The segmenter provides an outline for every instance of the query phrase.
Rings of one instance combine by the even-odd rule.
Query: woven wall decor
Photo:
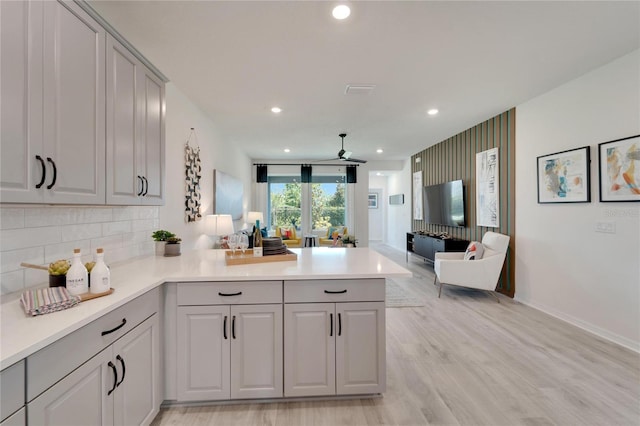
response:
[[[201,210],[201,196],[200,187],[201,171],[200,148],[197,140],[197,136],[194,128],[192,128],[185,144],[185,188],[186,192],[185,197],[185,219],[186,223],[195,222],[202,219]],[[193,136],[195,146],[191,146],[189,143]]]

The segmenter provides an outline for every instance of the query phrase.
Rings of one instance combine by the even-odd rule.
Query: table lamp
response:
[[[247,217],[247,223],[254,225],[259,229],[261,223],[263,223],[263,213],[261,212],[249,211]]]
[[[207,235],[216,237],[214,248],[220,247],[220,241],[219,237],[227,235],[234,233],[233,222],[231,215],[226,215],[207,215],[205,219],[205,226]]]

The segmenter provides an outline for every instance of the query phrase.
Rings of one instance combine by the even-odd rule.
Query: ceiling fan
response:
[[[366,163],[367,161],[351,157],[352,153],[353,152],[347,151],[344,148],[344,139],[347,135],[346,133],[342,133],[338,135],[341,138],[342,142],[341,148],[339,152],[338,153],[338,157],[334,159],[336,160],[347,161],[357,163]]]

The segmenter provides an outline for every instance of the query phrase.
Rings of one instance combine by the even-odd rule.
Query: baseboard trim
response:
[[[640,343],[619,335],[567,314],[550,307],[518,298],[516,294],[514,300],[522,304],[530,307],[547,314],[553,317],[575,326],[583,330],[601,338],[635,352],[640,354]]]
[[[382,398],[384,394],[356,394],[352,395],[317,396],[301,397],[288,397],[276,398],[254,399],[214,400],[216,401],[197,401],[181,402],[174,400],[166,400],[161,404],[161,408],[176,407],[193,407],[204,406],[227,405],[246,404],[267,403],[290,402],[320,401],[364,399],[373,399]]]

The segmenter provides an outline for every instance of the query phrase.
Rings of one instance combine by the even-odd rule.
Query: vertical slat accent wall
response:
[[[498,232],[511,236],[507,258],[497,290],[513,298],[515,290],[515,107],[505,112],[411,156],[412,173],[421,171],[424,186],[460,179],[464,181],[465,197],[465,214],[467,226],[463,228],[428,224],[421,220],[412,220],[413,231],[427,231],[435,233],[446,232],[453,237],[479,242],[486,231]],[[499,147],[499,178],[500,226],[496,228],[476,226],[476,177],[475,164],[476,154],[495,147]],[[416,158],[420,158],[420,162],[416,163]]]

